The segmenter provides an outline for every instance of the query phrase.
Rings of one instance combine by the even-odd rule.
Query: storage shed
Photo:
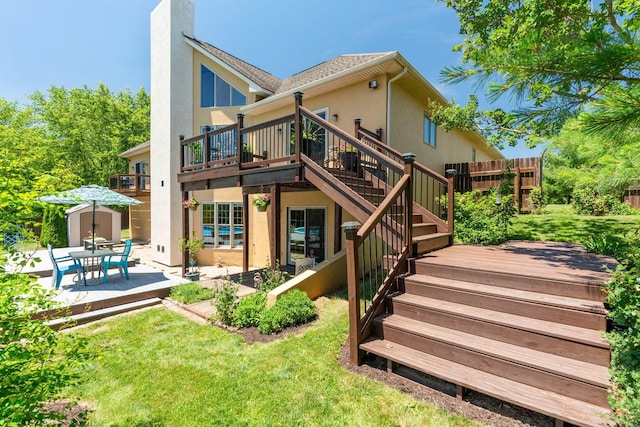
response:
[[[81,204],[66,210],[67,218],[69,246],[83,246],[83,239],[91,237],[92,223],[92,204]],[[121,213],[115,210],[100,205],[96,205],[95,212],[95,229],[96,237],[103,238],[108,241],[120,242],[121,234]]]

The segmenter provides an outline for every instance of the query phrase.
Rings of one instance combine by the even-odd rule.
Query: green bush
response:
[[[607,335],[611,350],[611,365],[610,372],[613,386],[609,395],[609,403],[613,412],[613,419],[621,425],[640,425],[640,278],[640,271],[637,265],[630,262],[628,266],[620,265],[613,275],[607,286],[607,300],[610,309],[609,316],[615,326]]]
[[[65,247],[68,246],[67,231],[67,224],[64,213],[61,207],[57,206],[47,206],[44,210],[41,230],[40,241],[43,248],[50,244],[55,248]]]
[[[274,270],[269,265],[264,269],[255,273],[254,278],[254,283],[257,289],[263,292],[267,293],[285,283],[289,277],[288,273],[280,270],[280,265],[278,260]]]
[[[239,328],[243,328],[257,326],[263,313],[266,308],[266,297],[264,293],[258,292],[241,299],[235,311],[233,322],[233,325]]]
[[[228,275],[227,278],[222,282],[216,285],[213,290],[213,299],[212,303],[216,310],[216,312],[213,316],[214,320],[219,320],[222,324],[230,326],[233,322],[234,314],[239,302],[237,295],[239,285],[231,280]]]
[[[213,298],[213,293],[211,289],[203,288],[199,283],[187,283],[176,286],[170,290],[170,297],[174,300],[184,304],[190,304],[201,301],[207,300]]]
[[[531,189],[529,196],[531,203],[533,207],[533,213],[541,213],[547,204],[547,198],[546,193],[543,192],[542,187],[535,187]]]
[[[294,289],[281,296],[274,306],[265,311],[260,320],[258,326],[260,332],[264,334],[270,334],[278,332],[286,327],[298,325],[307,322],[316,316],[317,310],[314,304],[304,292]]]
[[[513,195],[502,195],[500,203],[497,203],[497,189],[492,189],[485,194],[478,190],[462,194],[455,193],[455,221],[454,234],[455,240],[462,243],[471,244],[493,245],[506,242],[508,227],[516,213]]]
[[[586,238],[582,243],[587,252],[607,255],[617,259],[623,258],[630,248],[626,240],[618,236],[606,235],[592,235]]]
[[[571,204],[576,213],[580,214],[597,216],[608,215],[627,215],[638,214],[637,210],[633,209],[627,203],[621,202],[614,194],[601,194],[596,191],[594,183],[582,183],[577,185],[574,189],[572,196]]]

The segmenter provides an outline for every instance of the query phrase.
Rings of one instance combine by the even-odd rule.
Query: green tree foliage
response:
[[[516,213],[515,202],[512,194],[503,194],[498,198],[498,189],[492,189],[485,194],[478,190],[462,194],[455,193],[455,223],[454,234],[455,240],[461,243],[471,244],[492,245],[503,243],[507,240],[508,227]]]
[[[582,116],[578,119],[569,121],[558,136],[554,138],[546,150],[544,157],[544,190],[551,202],[558,203],[565,203],[570,199],[576,187],[589,188],[593,194],[601,194],[618,198],[623,194],[623,190],[629,186],[640,182],[640,172],[637,165],[640,164],[640,147],[637,143],[637,139],[629,134],[615,138],[595,134],[585,133],[582,124]]]
[[[40,244],[45,248],[49,243],[55,248],[65,247],[68,245],[67,232],[67,225],[64,210],[61,206],[50,205],[45,207],[43,216],[40,240]]]
[[[37,92],[30,97],[30,103],[22,106],[0,98],[0,165],[19,170],[16,178],[22,180],[21,189],[23,193],[35,192],[30,196],[48,194],[86,184],[108,185],[108,176],[128,172],[126,160],[119,158],[118,154],[149,139],[150,133],[150,100],[143,88],[134,95],[127,91],[112,92],[102,84],[95,89],[85,87],[71,90],[52,86],[47,93]]]
[[[476,98],[472,97],[468,105],[443,107],[433,104],[435,121],[447,128],[478,129],[492,142],[499,146],[506,142],[512,145],[523,139],[534,145],[538,138],[556,134],[567,120],[589,106],[590,130],[620,134],[640,122],[640,49],[638,35],[640,0],[606,0],[595,3],[589,0],[444,0],[447,6],[455,10],[460,20],[460,31],[465,37],[464,42],[453,49],[463,53],[463,65],[446,68],[443,73],[445,81],[454,83],[470,79],[485,87],[491,102],[507,96],[519,106],[518,110],[509,113],[499,109],[480,112]]]
[[[84,341],[58,334],[45,323],[46,319],[33,316],[44,310],[56,308],[50,292],[37,285],[34,276],[20,273],[21,267],[33,262],[31,256],[19,253],[15,247],[1,242],[0,250],[0,426],[45,425],[45,420],[60,419],[60,414],[51,411],[47,404],[58,398],[62,388],[77,382],[79,367],[89,359],[84,352]],[[0,162],[0,230],[4,232],[17,228],[24,229],[35,208],[33,199],[25,197],[21,188],[24,183],[23,178],[12,162]]]
[[[61,87],[52,86],[46,94],[37,92],[31,96],[33,117],[36,126],[41,127],[47,144],[45,148],[51,164],[48,170],[67,165],[75,176],[80,177],[82,184],[94,184],[107,185],[109,176],[118,173],[127,173],[127,161],[117,156],[122,152],[149,139],[150,131],[150,98],[142,88],[134,95],[127,91],[113,93],[102,83],[94,90],[86,87],[68,90]]]

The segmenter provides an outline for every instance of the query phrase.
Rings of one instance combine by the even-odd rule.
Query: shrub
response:
[[[591,235],[582,242],[587,252],[607,255],[619,259],[623,258],[629,249],[628,243],[624,239],[617,236],[607,235]]]
[[[601,194],[596,191],[594,183],[584,183],[576,185],[574,189],[572,196],[571,204],[576,213],[580,214],[597,216],[608,215],[628,215],[637,214],[637,210],[633,209],[626,203],[619,201],[614,194]]]
[[[171,289],[170,296],[173,299],[184,304],[189,304],[213,298],[213,293],[211,289],[203,288],[199,283],[189,283],[185,284],[182,284]]]
[[[541,213],[547,204],[547,198],[546,193],[543,192],[542,187],[535,187],[531,189],[529,197],[533,208],[533,213]]]
[[[263,313],[266,308],[266,298],[264,293],[258,292],[241,299],[235,311],[233,322],[233,325],[239,328],[243,328],[257,326]]]
[[[287,281],[289,277],[288,273],[280,270],[280,266],[279,261],[276,261],[275,269],[273,269],[268,266],[263,270],[255,273],[254,280],[257,289],[263,292],[267,293],[274,289],[278,287]]]
[[[260,320],[258,326],[260,332],[264,334],[270,334],[278,332],[286,327],[298,325],[307,322],[316,316],[317,310],[314,304],[304,292],[294,289],[281,296],[274,306],[265,311]]]
[[[65,247],[68,245],[67,232],[67,223],[62,209],[58,206],[48,206],[44,209],[40,240],[42,247],[46,247],[50,243],[54,248]]]
[[[607,335],[611,350],[611,365],[610,372],[613,386],[609,395],[609,403],[613,412],[613,419],[621,425],[640,425],[640,315],[640,272],[637,265],[629,264],[629,266],[619,266],[612,276],[607,286],[607,300],[610,309],[609,316],[615,326]]]
[[[507,239],[507,229],[516,212],[513,195],[502,195],[500,204],[496,204],[497,189],[492,189],[485,194],[478,190],[462,194],[456,192],[455,199],[455,239],[461,243],[489,245],[504,243]]]
[[[213,316],[214,319],[219,321],[223,324],[228,326],[232,325],[235,311],[239,301],[238,302],[237,292],[239,288],[239,285],[231,280],[228,275],[225,280],[216,285],[213,290],[213,299],[212,303],[216,310],[216,312]]]

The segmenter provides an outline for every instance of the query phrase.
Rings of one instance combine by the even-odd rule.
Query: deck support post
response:
[[[404,223],[404,238],[407,243],[407,258],[413,258],[413,245],[412,236],[413,232],[412,228],[413,218],[413,187],[412,183],[413,165],[415,158],[415,153],[403,153],[404,169],[404,174],[409,176],[408,184],[405,190]]]
[[[237,127],[236,131],[237,135],[236,134],[237,141],[236,146],[237,144],[237,151],[236,156],[237,154],[239,168],[242,169],[243,156],[244,148],[243,140],[241,130],[242,132],[244,115],[245,114],[239,113],[237,115]]]
[[[457,172],[456,169],[448,169],[444,172],[447,179],[447,197],[448,201],[447,206],[447,230],[450,235],[450,245],[453,245],[454,235],[454,226],[455,192],[455,185],[454,180]]]
[[[464,387],[458,384],[456,384],[456,398],[458,401],[462,401],[464,400],[464,396],[466,393],[467,389]]]
[[[247,193],[243,193],[243,257],[243,272],[249,272],[249,226],[250,222],[249,213],[249,196]]]
[[[555,427],[563,427],[565,426],[565,422],[564,421],[559,419],[555,419]]]
[[[295,130],[294,153],[295,158],[294,160],[296,164],[301,164],[301,159],[302,135],[303,135],[302,128],[302,123],[300,109],[299,107],[302,105],[302,101],[303,93],[298,91],[294,93],[295,103],[295,109],[294,126]],[[301,182],[302,179],[302,169],[300,169],[298,178]]]
[[[340,225],[342,222],[342,212],[343,212],[342,208],[338,203],[334,202],[334,249],[333,254],[340,252],[342,248],[342,235]]]
[[[280,217],[281,193],[279,184],[272,184],[270,190],[271,206],[270,229],[272,238],[270,240],[270,261],[271,269],[276,270],[276,265],[279,261],[280,253]]]
[[[182,214],[182,237],[185,239],[189,239],[190,234],[189,217],[189,208],[184,206],[183,205]],[[182,277],[185,277],[189,260],[189,255],[187,250],[184,250],[182,256]],[[189,200],[189,191],[183,191],[182,200]]]
[[[361,338],[361,330],[360,321],[361,317],[360,300],[359,273],[358,265],[359,265],[358,249],[359,245],[357,232],[361,224],[356,221],[353,221],[342,224],[346,238],[347,278],[349,314],[349,340],[350,362],[358,367],[362,361],[362,355],[359,346]]]

